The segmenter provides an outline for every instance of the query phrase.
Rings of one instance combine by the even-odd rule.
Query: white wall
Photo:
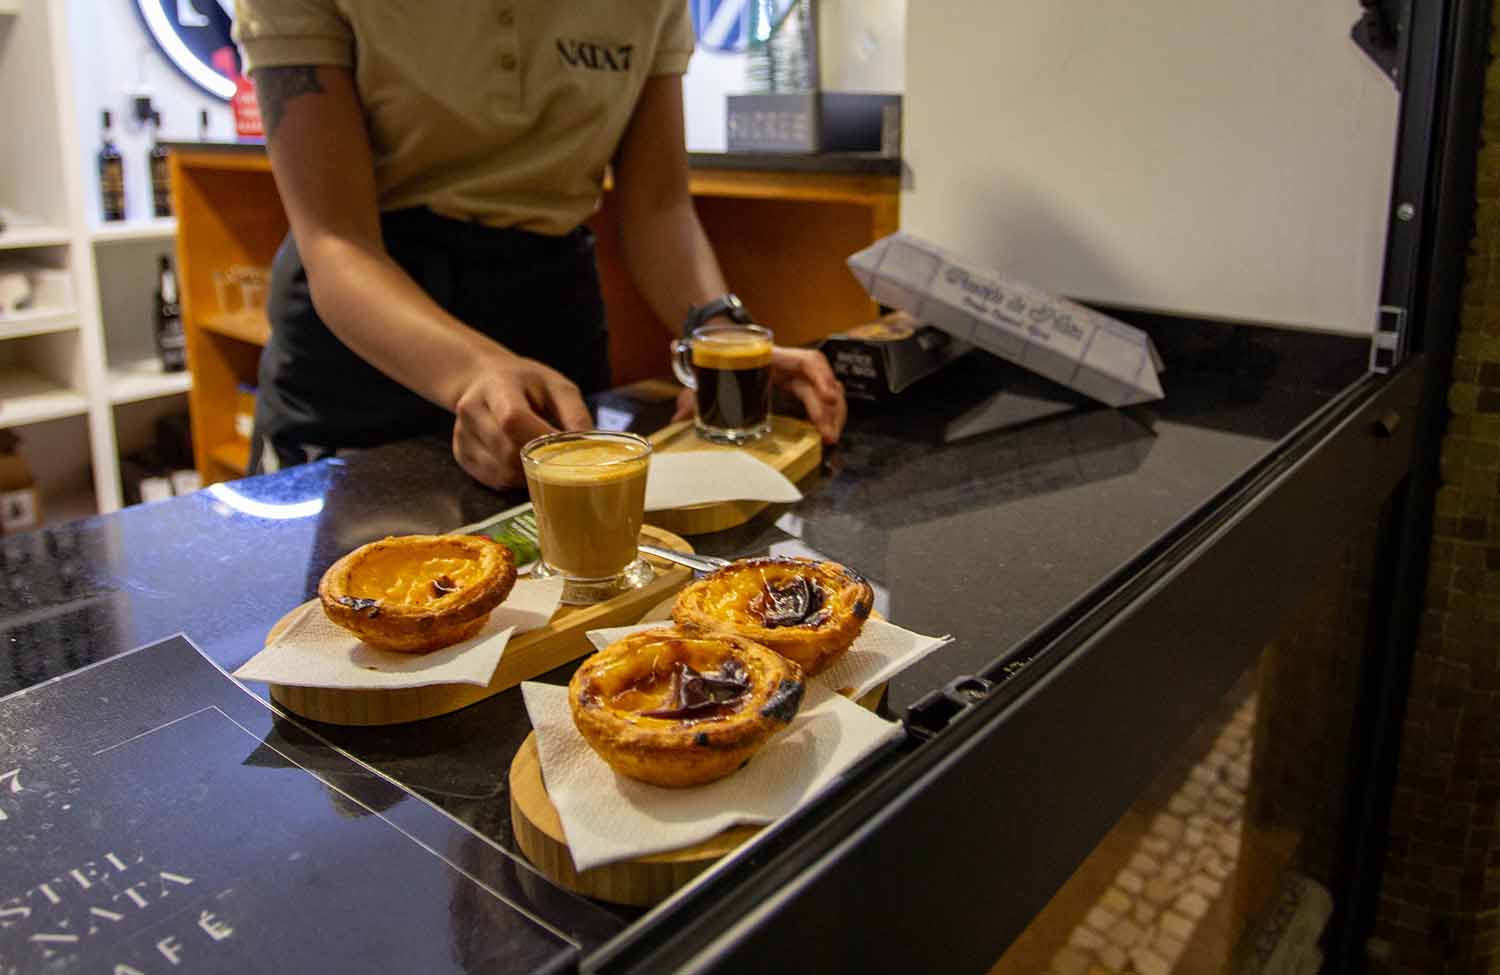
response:
[[[820,85],[824,90],[886,93],[901,92],[905,85],[905,25],[907,0],[818,0],[818,24]]]
[[[228,105],[190,82],[160,53],[137,13],[134,0],[67,0],[77,111],[77,138],[84,158],[77,160],[85,192],[85,212],[91,226],[100,224],[95,155],[98,149],[100,112],[107,108],[114,113],[116,143],[125,159],[127,219],[148,219],[153,211],[147,156],[150,140],[145,127],[137,127],[132,117],[132,93],[141,87],[149,90],[161,116],[164,139],[197,139],[199,108],[210,111],[210,138],[234,139],[232,112]]]
[[[1076,298],[1209,317],[1364,334],[1374,328],[1399,100],[1391,83],[1348,40],[1359,6],[1349,0],[1199,0],[1138,0],[1124,5],[1071,0],[1030,3],[984,0],[916,0],[908,10],[904,154],[912,182],[902,201],[902,228],[1030,282]]]
[[[723,152],[727,145],[726,118],[726,95],[742,92],[746,89],[747,59],[744,54],[721,54],[700,49],[694,52],[683,82],[686,141],[688,150],[698,152]]]
[[[826,90],[875,92],[900,92],[904,86],[905,23],[907,0],[819,0],[818,18],[820,86]],[[747,90],[748,57],[704,51],[696,49],[684,80],[684,104],[687,147],[690,151],[721,152],[726,149],[725,96]]]
[[[54,79],[47,0],[23,0],[15,16],[0,16],[0,208],[13,212],[15,219],[66,227],[69,221],[69,207],[65,183],[55,177],[63,165]]]

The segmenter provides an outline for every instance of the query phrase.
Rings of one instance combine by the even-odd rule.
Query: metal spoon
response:
[[[709,573],[730,564],[729,560],[710,556],[685,553],[649,544],[639,544],[639,551],[645,554],[691,568],[696,572]]]

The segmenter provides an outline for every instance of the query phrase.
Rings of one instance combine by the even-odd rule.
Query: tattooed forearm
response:
[[[324,89],[317,79],[315,66],[264,67],[254,72],[254,82],[267,140],[273,136],[285,111],[286,103],[299,95],[323,93]]]

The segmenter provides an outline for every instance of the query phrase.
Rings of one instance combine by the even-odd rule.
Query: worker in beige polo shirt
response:
[[[606,167],[612,165],[623,253],[639,289],[659,317],[672,324],[742,316],[694,213],[688,189],[681,83],[694,43],[686,0],[467,0],[457,3],[344,0],[237,0],[234,32],[258,94],[272,167],[292,227],[274,262],[270,306],[272,336],[262,355],[252,465],[262,471],[356,447],[451,429],[453,456],[475,478],[496,487],[521,484],[518,450],[537,434],[593,425],[581,395],[609,385],[607,339],[591,234],[582,224],[598,206]],[[797,396],[827,441],[836,440],[846,416],[843,392],[820,352],[777,348],[773,361],[774,380]]]

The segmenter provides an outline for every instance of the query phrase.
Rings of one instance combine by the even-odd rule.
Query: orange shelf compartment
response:
[[[210,450],[209,456],[215,463],[239,476],[245,476],[249,469],[250,451],[250,444],[243,440],[235,440],[217,445]]]
[[[262,311],[228,313],[218,312],[200,316],[199,327],[204,330],[258,346],[264,346],[270,338],[270,327],[266,314]]]

